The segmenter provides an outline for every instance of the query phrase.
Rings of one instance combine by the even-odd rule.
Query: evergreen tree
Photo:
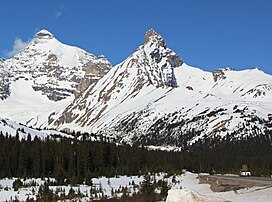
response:
[[[37,202],[50,202],[55,201],[54,199],[54,195],[52,190],[50,190],[48,184],[45,183],[45,184],[39,187],[39,189],[37,197]]]
[[[149,174],[145,174],[144,177],[144,181],[142,183],[140,190],[141,192],[144,196],[146,200],[146,202],[153,202],[155,198],[155,192],[154,194],[155,189],[151,182],[151,178]]]

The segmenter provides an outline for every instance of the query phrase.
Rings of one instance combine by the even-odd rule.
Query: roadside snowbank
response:
[[[167,202],[205,202],[226,202],[226,200],[225,199],[213,196],[209,196],[203,195],[188,189],[177,189],[173,190],[169,190],[168,192],[168,195],[166,201]]]

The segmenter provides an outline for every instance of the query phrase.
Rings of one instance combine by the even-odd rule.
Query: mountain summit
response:
[[[35,34],[35,38],[44,39],[51,39],[55,36],[47,30],[43,29],[44,30],[41,30]]]
[[[163,38],[154,30],[153,29],[149,29],[146,33],[145,37],[144,44],[147,44],[150,40],[157,41],[161,41],[162,43],[161,45],[165,46]]]
[[[149,67],[148,72],[149,76],[148,77],[150,83],[158,87],[163,86],[170,86],[174,87],[177,85],[175,77],[173,70],[176,67],[181,66],[183,62],[180,58],[175,52],[168,48],[161,35],[157,34],[152,28],[146,32],[144,44],[133,54],[137,58],[143,59],[139,62],[144,66]]]
[[[43,92],[51,100],[57,101],[66,98],[72,94],[79,94],[82,89],[82,80],[87,81],[96,80],[107,72],[111,67],[111,65],[105,57],[97,57],[92,54],[73,46],[65,45],[55,38],[53,34],[46,30],[42,30],[38,32],[26,48],[9,60],[5,61],[7,67],[13,72],[19,72],[22,74],[29,73],[28,77],[31,76],[34,82],[32,86],[34,90]],[[95,69],[98,71],[103,70],[99,75],[92,75],[88,73]]]

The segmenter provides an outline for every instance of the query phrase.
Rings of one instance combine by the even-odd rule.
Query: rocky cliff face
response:
[[[10,86],[9,75],[10,77],[9,73],[4,66],[4,64],[5,60],[1,59],[0,62],[0,79],[1,77],[0,82],[0,100],[3,100],[7,98],[8,96],[9,98],[10,93],[9,84]]]
[[[136,51],[135,55],[137,55],[143,60],[139,62],[148,67],[149,78],[151,83],[152,84],[158,87],[164,86],[168,86],[175,87],[177,86],[176,80],[173,69],[182,65],[183,62],[177,54],[167,47],[162,37],[153,30],[147,31],[144,42],[144,45],[139,48],[139,52]]]
[[[221,69],[217,69],[212,72],[214,79],[215,83],[216,82],[220,80],[226,79],[225,71],[234,71],[234,69],[232,68],[219,68]]]
[[[83,71],[85,71],[84,78],[82,78],[78,85],[76,89],[75,96],[77,97],[89,87],[90,85],[95,83],[102,77],[110,70],[111,66],[107,59],[102,55],[99,56],[95,59],[97,60],[91,60],[85,64],[83,66]]]

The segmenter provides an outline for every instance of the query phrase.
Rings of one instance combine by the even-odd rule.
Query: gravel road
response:
[[[210,184],[210,186],[211,190],[215,192],[234,191],[245,188],[256,187],[272,187],[272,179],[267,177],[244,177],[234,176],[214,175],[200,175],[199,178],[200,183],[206,184]]]

